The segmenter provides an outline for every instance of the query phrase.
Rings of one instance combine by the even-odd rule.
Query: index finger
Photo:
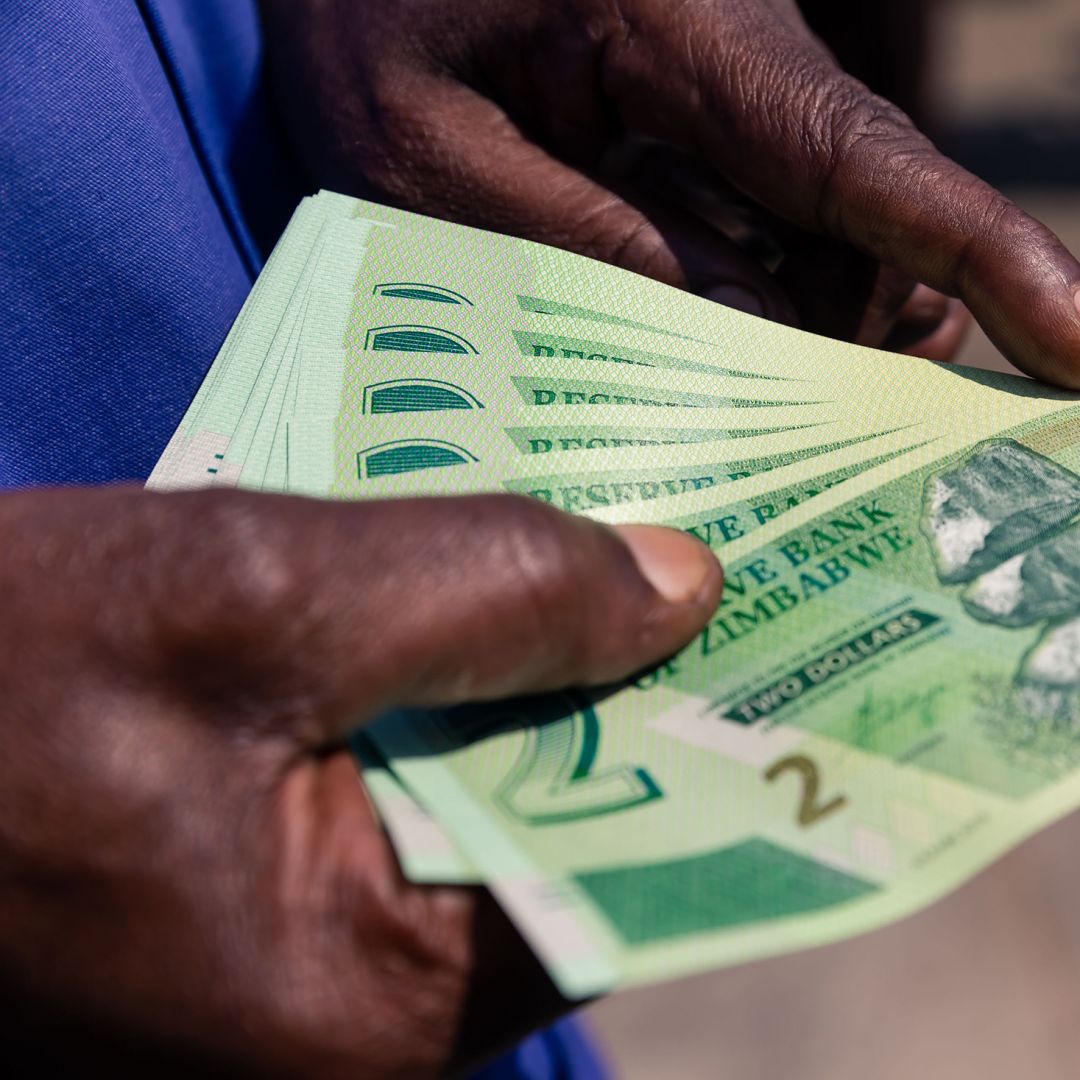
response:
[[[734,1],[682,6],[674,19],[668,8],[663,19],[648,0],[623,0],[624,22],[633,29],[608,53],[611,75],[607,82],[628,124],[691,146],[741,188],[772,211],[802,227],[833,236],[943,292],[963,299],[997,347],[1018,367],[1048,381],[1080,390],[1080,265],[1051,231],[1015,206],[1008,198],[940,153],[901,111],[840,70],[826,51],[772,7]]]

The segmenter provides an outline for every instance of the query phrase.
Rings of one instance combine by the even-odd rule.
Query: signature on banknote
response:
[[[914,718],[919,726],[929,732],[937,726],[939,720],[938,707],[945,692],[945,687],[936,685],[924,690],[879,697],[872,687],[868,687],[852,718],[852,742],[861,749],[872,749],[879,734],[899,719],[909,722]]]

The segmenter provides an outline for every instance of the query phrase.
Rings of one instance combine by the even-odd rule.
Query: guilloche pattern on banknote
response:
[[[1080,418],[1075,411],[1030,422],[903,473],[903,460],[849,481],[796,511],[794,529],[779,521],[730,551],[724,603],[691,647],[619,693],[478,709],[387,724],[376,732],[405,778],[432,803],[569,994],[667,976],[836,939],[909,913],[965,879],[1018,840],[1080,802],[1080,605],[1069,575],[1080,511]]]

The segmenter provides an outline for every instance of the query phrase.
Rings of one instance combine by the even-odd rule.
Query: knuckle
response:
[[[380,193],[408,202],[416,197],[417,173],[431,168],[432,148],[437,145],[437,126],[426,103],[431,99],[430,90],[417,85],[417,79],[410,73],[378,64],[369,78],[363,100],[350,109],[347,143],[339,151],[361,170],[365,182]]]
[[[685,285],[686,278],[665,239],[649,219],[632,211],[615,195],[595,201],[595,195],[590,190],[586,197],[589,203],[573,216],[572,232],[561,246],[569,247],[583,255],[617,265],[670,284]]]
[[[818,118],[814,126],[815,156],[819,162],[819,184],[818,225],[823,231],[845,236],[844,207],[854,202],[864,205],[886,191],[918,186],[925,182],[934,158],[933,147],[902,110],[886,100],[868,93],[863,85],[844,75],[831,83],[819,108],[813,111]]]
[[[983,276],[1004,259],[1016,264],[1040,258],[1039,254],[1053,238],[1047,229],[1021,210],[1004,195],[993,189],[980,184],[984,189],[984,197],[978,201],[976,209],[968,211],[963,238],[955,259],[956,289],[963,294],[971,287],[975,279]]]
[[[648,220],[641,219],[622,235],[616,244],[612,261],[616,264],[661,281],[681,286],[686,284],[686,278],[665,239]]]
[[[325,547],[328,517],[293,500],[234,491],[178,493],[168,515],[176,536],[165,543],[154,562],[157,580],[147,580],[149,624],[135,647],[143,651],[148,677],[186,702],[247,725],[275,722],[286,715],[305,715],[316,707],[322,688],[310,679],[310,665],[321,649],[317,553]]]
[[[287,633],[295,621],[286,616],[303,594],[300,580],[304,566],[296,557],[295,531],[281,500],[239,492],[219,490],[161,494],[143,493],[123,520],[122,537],[104,544],[104,551],[92,564],[113,583],[111,603],[99,604],[94,623],[94,645],[99,662],[145,684],[189,700],[225,702],[248,675],[284,680],[289,677]]]
[[[277,513],[267,513],[267,500],[237,493],[207,496],[195,513],[205,534],[213,537],[218,580],[228,607],[235,607],[255,618],[272,615],[290,602],[295,592],[298,570],[287,520]]]
[[[1008,235],[1019,238],[1025,232],[1024,223],[1026,217],[1003,195],[994,191],[975,212],[969,224],[967,246],[969,250],[976,246],[999,242],[1001,237]]]
[[[874,317],[890,323],[896,318],[908,302],[917,284],[913,278],[888,265],[880,267],[867,307],[868,313]]]
[[[568,517],[537,500],[522,496],[514,495],[507,498],[499,508],[504,530],[503,536],[520,581],[529,589],[539,610],[549,606],[561,611],[579,583],[576,579],[582,570],[568,536]]]
[[[159,546],[151,571],[154,579],[143,584],[156,599],[158,625],[174,642],[248,637],[253,628],[273,625],[294,602],[298,590],[299,564],[292,545],[288,515],[270,511],[270,498],[231,491],[207,491],[169,495],[164,520],[156,522],[152,533]]]

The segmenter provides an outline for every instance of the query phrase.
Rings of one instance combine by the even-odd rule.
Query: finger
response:
[[[920,284],[913,294],[910,302],[901,313],[896,325],[882,347],[891,351],[902,352],[929,360],[944,362],[952,361],[963,344],[971,325],[971,314],[960,300],[945,297]]]
[[[957,303],[939,292],[921,284],[913,288],[896,314],[891,329],[890,340],[902,346],[910,346],[936,332],[950,314],[951,305]]]
[[[644,178],[650,190],[669,190],[698,217],[716,226],[763,262],[780,263],[772,278],[783,290],[804,330],[879,348],[892,331],[917,282],[893,267],[884,266],[847,244],[796,228],[751,203],[700,162],[668,147],[645,142],[633,162],[635,180]],[[924,293],[941,298],[939,319],[944,317],[946,298],[927,289]]]
[[[683,4],[674,18],[668,8],[641,0],[624,0],[605,53],[607,84],[627,125],[645,134],[672,139],[693,148],[764,205],[799,226],[826,233],[944,293],[962,298],[997,346],[1018,366],[1049,381],[1080,388],[1080,266],[1053,234],[988,185],[940,154],[900,111],[839,70],[827,53],[770,9],[744,4]]]
[[[436,216],[553,245],[620,266],[748,312],[791,324],[796,317],[783,292],[762,265],[732,242],[690,214],[638,193],[607,187],[531,142],[499,107],[462,85],[429,77],[421,95],[412,87],[401,117],[381,128],[379,154],[350,153],[336,160],[330,182],[350,191],[362,187],[377,198]],[[418,154],[413,150],[421,138],[426,152]],[[418,114],[416,100],[426,102]]]
[[[278,714],[306,743],[319,744],[388,707],[454,703],[616,681],[680,649],[699,631],[719,600],[723,574],[709,549],[688,535],[668,529],[629,527],[616,531],[521,496],[487,496],[345,504],[272,496],[207,492],[159,497],[155,502],[181,533],[192,519],[217,540],[213,560],[195,551],[143,585],[154,596],[158,622],[157,652],[173,657],[170,675],[183,691],[221,702],[231,716],[238,701],[258,701],[260,714]]]
[[[923,288],[907,275],[890,266],[877,263],[873,288],[854,341],[872,347],[881,348],[898,323],[905,315],[917,290]],[[941,304],[938,313],[939,318],[944,316],[945,297],[941,297]],[[925,316],[929,312],[925,304],[919,310]],[[931,290],[926,290],[931,296],[941,296]]]
[[[852,247],[798,230],[787,230],[781,240],[787,252],[775,276],[790,300],[804,329],[833,338],[874,346],[881,343],[871,339],[877,322],[870,315],[880,265]],[[865,327],[869,316],[870,327]]]
[[[971,315],[961,301],[950,298],[888,267],[876,264],[854,249],[825,239],[805,238],[794,241],[795,250],[786,257],[776,276],[797,311],[801,327],[820,334],[894,352],[900,352],[930,360],[946,362],[954,359],[970,327]],[[783,240],[790,248],[794,244],[790,233]]]

